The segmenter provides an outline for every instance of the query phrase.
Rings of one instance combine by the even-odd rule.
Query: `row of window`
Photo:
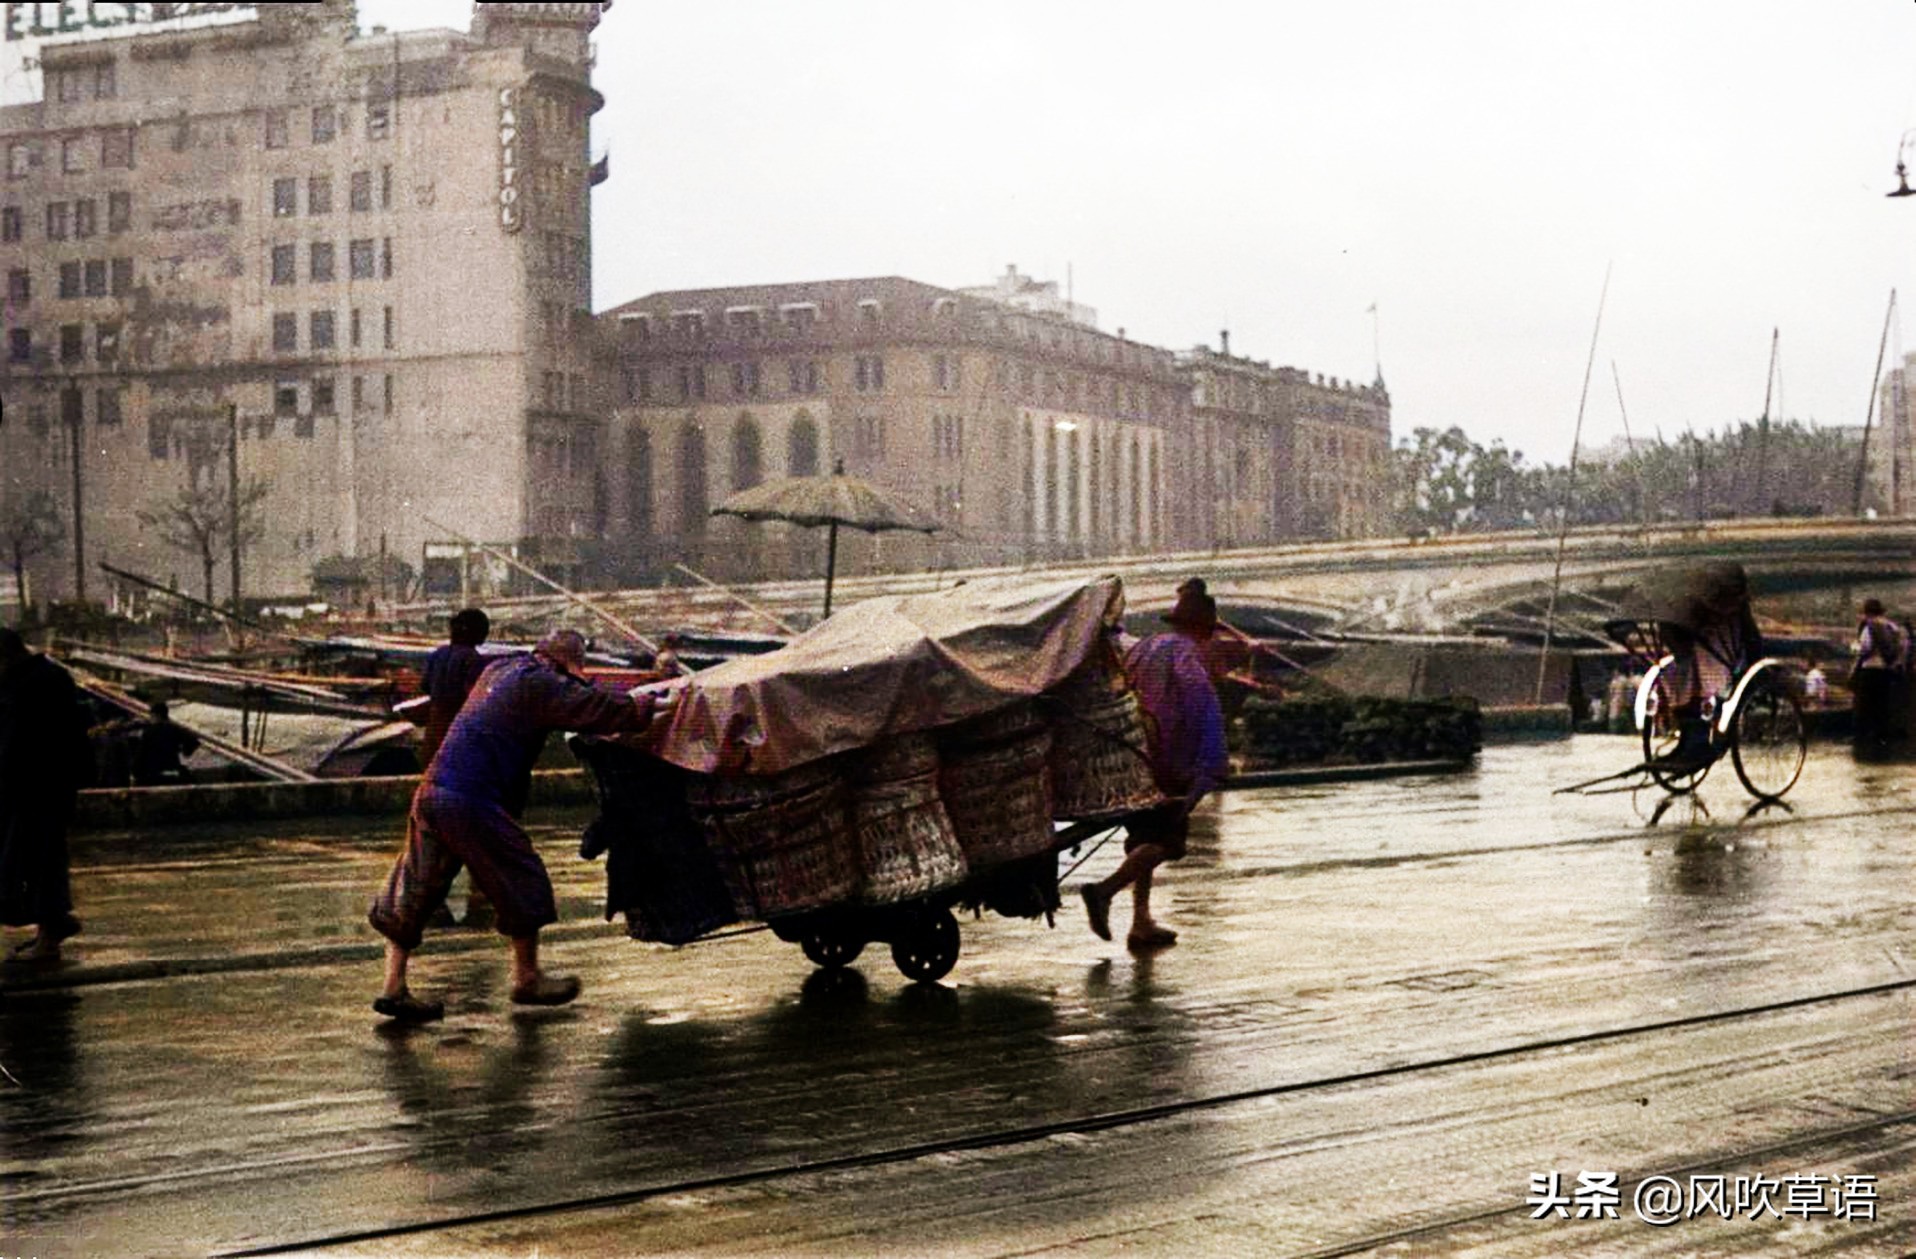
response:
[[[56,100],[61,103],[76,103],[86,100],[104,100],[117,98],[117,62],[110,60],[94,64],[58,70],[45,70],[45,95],[47,100]]]
[[[329,103],[312,107],[308,116],[301,119],[302,128],[315,146],[332,143],[346,127],[348,111],[343,107]],[[294,111],[283,108],[266,110],[263,117],[264,144],[267,149],[281,149],[289,146],[294,132]],[[364,124],[365,139],[379,141],[390,138],[393,120],[393,108],[390,102],[381,101],[367,103]]]
[[[89,395],[93,398],[92,410],[95,424],[100,427],[117,427],[123,422],[124,390],[118,387],[105,387],[92,390],[76,389],[64,390],[60,396],[60,422],[64,428],[84,423]],[[28,404],[25,409],[26,428],[31,436],[46,437],[51,427],[49,409],[45,403],[36,401]]]
[[[348,241],[347,260],[347,275],[351,280],[391,279],[393,274],[393,242],[389,236],[376,242],[371,238],[359,238]],[[335,242],[315,241],[307,244],[308,257],[307,274],[309,283],[330,283],[337,278],[337,258]],[[298,246],[294,244],[272,245],[270,252],[269,279],[272,286],[288,286],[298,283]]]
[[[559,371],[544,371],[542,375],[542,398],[544,406],[547,410],[576,411],[587,409],[589,403],[586,377],[580,374],[570,374]]]
[[[95,197],[48,202],[44,208],[44,232],[46,240],[88,239],[100,233],[100,203]],[[120,234],[130,229],[132,224],[132,196],[128,191],[110,192],[106,199],[106,231],[110,234]],[[10,205],[0,208],[0,240],[10,243],[20,242],[24,235],[25,214],[22,206]]]
[[[824,379],[820,365],[816,360],[794,359],[785,363],[786,392],[796,397],[819,394]],[[623,400],[629,404],[657,401],[657,375],[652,368],[624,368],[621,379]],[[683,402],[701,400],[707,397],[707,379],[705,365],[683,365],[674,370],[677,400]],[[732,397],[753,398],[763,396],[763,376],[758,362],[739,362],[731,366]]]
[[[301,184],[305,184],[306,215],[323,216],[333,212],[334,204],[333,176],[329,172],[307,176],[304,180],[297,176],[277,176],[272,183],[272,213],[276,219],[299,216]],[[350,212],[359,213],[391,209],[393,201],[394,177],[391,165],[382,165],[376,173],[370,169],[353,170],[347,178],[347,207]]]
[[[12,180],[26,177],[45,165],[49,150],[58,148],[61,173],[82,174],[92,170],[130,169],[134,166],[135,128],[117,127],[49,140],[22,140],[9,143],[7,151],[7,177]]]
[[[81,323],[61,324],[57,331],[58,361],[62,364],[78,364],[86,361],[88,344],[87,325]],[[109,364],[118,361],[122,326],[119,322],[103,322],[95,325],[92,340],[94,361]],[[36,359],[32,328],[13,327],[8,329],[7,359],[12,364],[32,365]]]
[[[329,308],[308,311],[306,347],[310,353],[338,349],[338,313]],[[277,312],[272,317],[272,348],[275,353],[291,354],[300,352],[300,314],[293,312]],[[360,308],[354,307],[347,312],[347,343],[350,348],[361,349],[366,334]],[[383,349],[396,349],[396,323],[394,306],[382,307],[381,332]]]

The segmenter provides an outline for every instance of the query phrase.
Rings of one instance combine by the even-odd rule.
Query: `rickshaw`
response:
[[[1563,792],[1634,791],[1653,784],[1673,797],[1695,792],[1717,762],[1728,756],[1741,783],[1761,806],[1779,802],[1797,781],[1807,756],[1807,725],[1800,702],[1801,682],[1789,662],[1762,654],[1762,638],[1751,611],[1747,575],[1738,563],[1716,563],[1673,568],[1639,583],[1622,601],[1625,617],[1605,623],[1604,631],[1646,669],[1634,696],[1633,717],[1641,741],[1642,761],[1628,770],[1558,790]]]

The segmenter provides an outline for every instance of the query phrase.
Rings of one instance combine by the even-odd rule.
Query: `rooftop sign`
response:
[[[225,21],[248,20],[257,17],[257,4],[209,2],[113,2],[109,0],[9,0],[5,5],[5,39],[15,41],[73,35],[116,33],[120,28],[149,27],[165,22],[170,30],[202,23],[190,20],[216,16]]]

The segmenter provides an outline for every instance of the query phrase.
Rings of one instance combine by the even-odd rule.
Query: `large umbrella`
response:
[[[730,515],[757,522],[776,521],[829,529],[824,617],[831,614],[838,531],[842,526],[873,533],[900,529],[931,534],[942,526],[914,504],[864,479],[844,474],[843,459],[835,461],[832,475],[783,478],[736,493],[711,510],[713,515]]]

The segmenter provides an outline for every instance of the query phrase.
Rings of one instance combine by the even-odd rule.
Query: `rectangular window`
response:
[[[384,413],[389,415],[393,412],[395,404],[395,389],[394,378],[392,374],[388,373],[383,376],[383,405]]]
[[[115,128],[102,133],[102,169],[131,169],[134,164],[134,131],[129,128]]]
[[[312,350],[330,350],[336,346],[336,317],[333,311],[311,311],[309,325],[309,343]]]
[[[332,185],[330,175],[314,175],[308,179],[308,216],[316,216],[330,214],[332,210]]]
[[[368,139],[376,141],[387,139],[390,135],[391,121],[391,107],[389,103],[382,102],[367,105],[366,135]]]
[[[94,72],[94,91],[96,99],[114,99],[117,95],[117,75],[116,62],[108,61],[96,65]]]
[[[291,381],[279,381],[274,389],[274,417],[295,417],[299,411],[299,392],[298,383]]]
[[[65,174],[82,173],[87,170],[86,159],[86,141],[84,137],[69,137],[61,140],[62,154],[62,169]]]
[[[87,297],[99,297],[106,296],[108,291],[107,265],[105,259],[90,259],[84,263],[84,292]]]
[[[82,264],[76,260],[60,264],[58,294],[61,299],[78,299],[82,292]]]
[[[386,349],[396,348],[396,333],[394,311],[393,306],[384,306],[383,311],[383,344]]]
[[[289,313],[278,313],[273,316],[272,331],[272,344],[274,352],[283,353],[296,352],[298,347],[298,322],[297,315]]]
[[[276,286],[291,285],[296,283],[296,246],[290,244],[273,246],[271,250],[270,283]]]
[[[0,241],[7,243],[14,243],[23,240],[23,226],[24,216],[20,206],[7,206],[0,209]]]
[[[10,304],[24,304],[31,301],[31,276],[28,270],[21,268],[9,269],[8,278],[7,299]]]
[[[336,383],[333,377],[317,377],[311,382],[312,398],[312,411],[316,414],[332,415],[336,408]]]
[[[80,362],[84,357],[84,330],[81,324],[67,324],[60,327],[60,349],[59,356],[62,363]]]
[[[9,361],[13,363],[31,363],[32,357],[31,330],[23,328],[13,328],[8,331],[9,347]]]
[[[316,145],[329,143],[333,141],[337,133],[338,117],[335,107],[329,104],[313,107],[311,117],[311,142]]]
[[[119,427],[123,419],[122,390],[116,388],[101,388],[96,393],[96,424],[100,427]]]
[[[130,192],[121,191],[108,194],[108,229],[111,234],[123,233],[131,228],[131,212],[132,200]]]
[[[380,261],[381,278],[391,279],[393,272],[393,251],[391,238],[382,238]]]
[[[97,202],[92,198],[80,198],[73,203],[73,234],[76,240],[90,238],[97,234]]]
[[[62,201],[48,203],[46,207],[46,237],[50,240],[64,240],[68,237],[69,203]]]
[[[361,312],[359,308],[352,308],[349,315],[349,343],[351,347],[357,349],[362,345],[362,327]]]
[[[288,112],[283,109],[266,111],[264,121],[265,147],[269,149],[277,149],[286,147],[289,141],[289,123]]]
[[[276,178],[273,183],[273,213],[275,217],[291,217],[298,213],[298,179],[291,177]]]
[[[170,425],[169,418],[163,414],[148,414],[148,432],[149,454],[152,459],[165,460],[170,452]]]
[[[61,103],[73,103],[82,100],[83,79],[78,71],[55,73],[55,85],[49,90]]]
[[[380,172],[379,201],[380,209],[390,209],[392,205],[393,183],[393,168],[389,165],[383,165]]]
[[[370,171],[352,171],[349,178],[349,208],[351,212],[366,212],[372,210],[372,179]]]
[[[110,259],[110,294],[115,297],[127,295],[133,286],[133,259],[128,257]]]
[[[103,323],[96,326],[95,356],[100,364],[117,362],[121,325],[117,323]]]
[[[349,274],[351,279],[370,279],[374,277],[375,269],[374,244],[371,239],[357,239],[349,242]]]
[[[37,154],[31,144],[21,143],[8,145],[8,178],[18,178],[26,176],[36,163]]]
[[[642,368],[637,371],[637,401],[648,402],[653,399],[653,391],[652,374],[650,369]]]
[[[335,246],[330,242],[314,242],[309,245],[309,275],[312,282],[332,282],[335,277]]]
[[[351,403],[353,412],[357,413],[363,410],[365,406],[364,391],[364,377],[356,375],[352,377],[351,390]]]

